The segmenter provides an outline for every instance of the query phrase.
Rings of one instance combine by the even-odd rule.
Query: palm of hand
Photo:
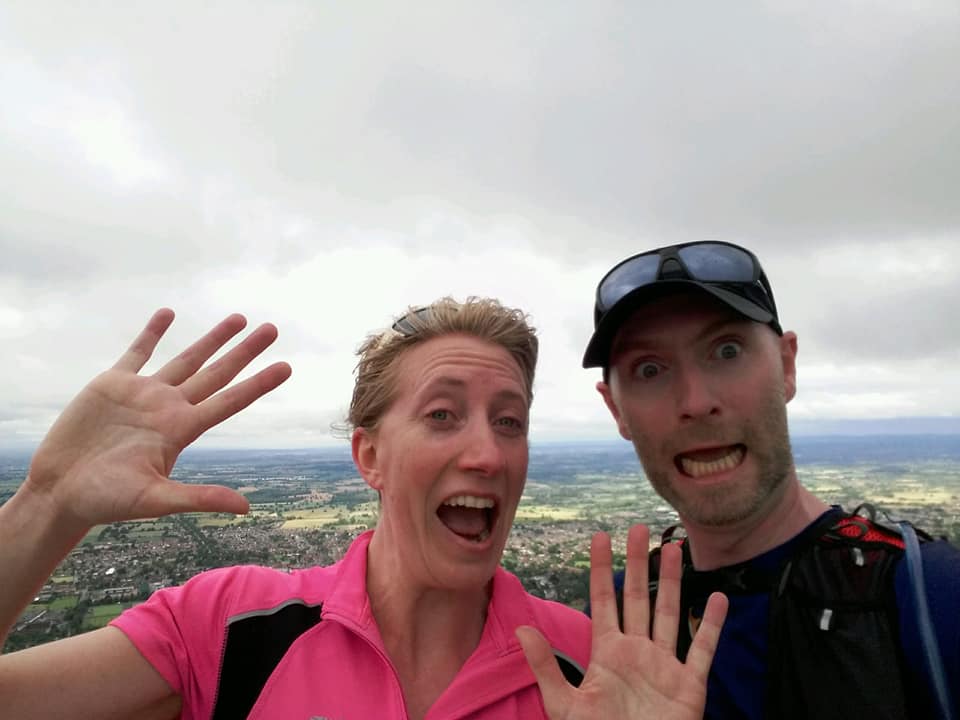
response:
[[[547,640],[532,627],[518,628],[517,635],[541,690],[546,711],[551,720],[638,720],[642,718],[661,720],[701,720],[705,706],[707,678],[727,608],[726,597],[717,593],[709,598],[703,619],[683,664],[675,657],[678,629],[681,567],[679,546],[667,546],[662,549],[656,612],[650,623],[647,552],[650,532],[639,524],[630,529],[627,545],[627,566],[623,589],[624,605],[624,629],[620,629],[612,578],[612,556],[609,537],[602,533],[595,534],[591,547],[590,593],[593,623],[590,663],[582,683],[576,688],[568,684],[561,674]]]
[[[655,718],[665,720],[701,720],[703,713],[706,686],[700,678],[684,671],[684,666],[671,651],[665,650],[646,637],[630,636],[617,632],[617,637],[597,638],[601,648],[592,656],[588,671],[567,713],[553,720],[572,720],[582,718]],[[603,714],[597,714],[597,707],[604,707]]]
[[[205,431],[228,418],[283,382],[290,374],[289,365],[277,363],[219,393],[276,338],[276,329],[269,325],[261,326],[217,361],[204,368],[204,363],[246,325],[242,316],[232,315],[150,377],[138,375],[173,319],[172,311],[159,310],[117,364],[89,383],[60,416],[36,452],[25,487],[53,502],[62,516],[82,528],[113,521],[149,517],[194,510],[245,512],[249,504],[234,490],[219,486],[186,485],[167,479],[181,451]]]
[[[55,485],[61,500],[86,522],[92,524],[113,520],[162,515],[166,509],[163,496],[154,489],[164,484],[180,452],[192,439],[190,430],[195,422],[195,409],[179,390],[158,380],[112,369],[95,378],[68,406],[51,429],[37,453],[31,472],[31,483]]]

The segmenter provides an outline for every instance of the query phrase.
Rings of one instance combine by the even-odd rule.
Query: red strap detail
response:
[[[842,518],[834,528],[840,534],[855,539],[859,538],[867,542],[882,543],[904,549],[905,545],[902,538],[888,530],[877,526],[868,519],[860,517]],[[867,528],[866,532],[862,531],[865,526]]]

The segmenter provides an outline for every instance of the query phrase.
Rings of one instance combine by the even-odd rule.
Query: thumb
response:
[[[175,481],[168,481],[153,487],[154,495],[151,499],[154,509],[149,515],[157,517],[163,515],[185,512],[222,512],[236,514],[246,514],[249,510],[249,501],[237,491],[220,485],[200,485],[188,484]]]
[[[515,633],[540,689],[546,711],[551,720],[563,720],[570,706],[574,689],[565,679],[548,642],[537,629],[527,626],[521,626],[516,629]]]

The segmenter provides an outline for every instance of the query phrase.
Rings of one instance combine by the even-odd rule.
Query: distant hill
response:
[[[960,462],[960,417],[859,420],[790,420],[791,441],[798,464],[828,462],[844,463],[877,460],[905,461],[942,459]],[[183,452],[179,466],[195,463],[207,464],[246,465],[305,472],[322,468],[328,472],[340,470],[348,474],[353,472],[350,448],[345,444],[330,447],[290,449],[251,448],[247,449],[192,447]],[[554,460],[562,460],[564,455],[570,455],[572,461],[579,461],[578,454],[594,457],[599,453],[609,461],[629,466],[635,463],[632,446],[625,441],[609,437],[601,440],[569,441],[531,439],[531,461],[549,455]],[[22,478],[33,449],[4,447],[0,444],[0,479]]]
[[[797,465],[820,464],[851,465],[861,463],[891,464],[936,461],[960,464],[960,434],[891,434],[864,435],[793,435],[791,442]],[[638,466],[632,445],[625,440],[573,443],[561,443],[543,442],[531,444],[531,467],[543,461],[562,462],[566,458],[586,466],[601,462],[607,470],[627,471]]]
[[[818,436],[841,435],[847,436],[868,435],[932,435],[949,434],[960,435],[960,417],[913,417],[909,418],[863,419],[821,419],[815,420],[790,418],[790,429],[792,437],[805,436]]]

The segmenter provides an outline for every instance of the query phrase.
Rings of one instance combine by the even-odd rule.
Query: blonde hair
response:
[[[411,308],[395,322],[392,329],[368,336],[358,350],[355,386],[344,429],[348,433],[359,426],[373,431],[396,397],[399,360],[408,349],[431,338],[458,333],[471,335],[504,348],[514,359],[521,369],[528,406],[532,403],[534,377],[538,352],[538,339],[523,310],[505,307],[496,299],[471,297],[461,303],[448,296],[422,308]]]

